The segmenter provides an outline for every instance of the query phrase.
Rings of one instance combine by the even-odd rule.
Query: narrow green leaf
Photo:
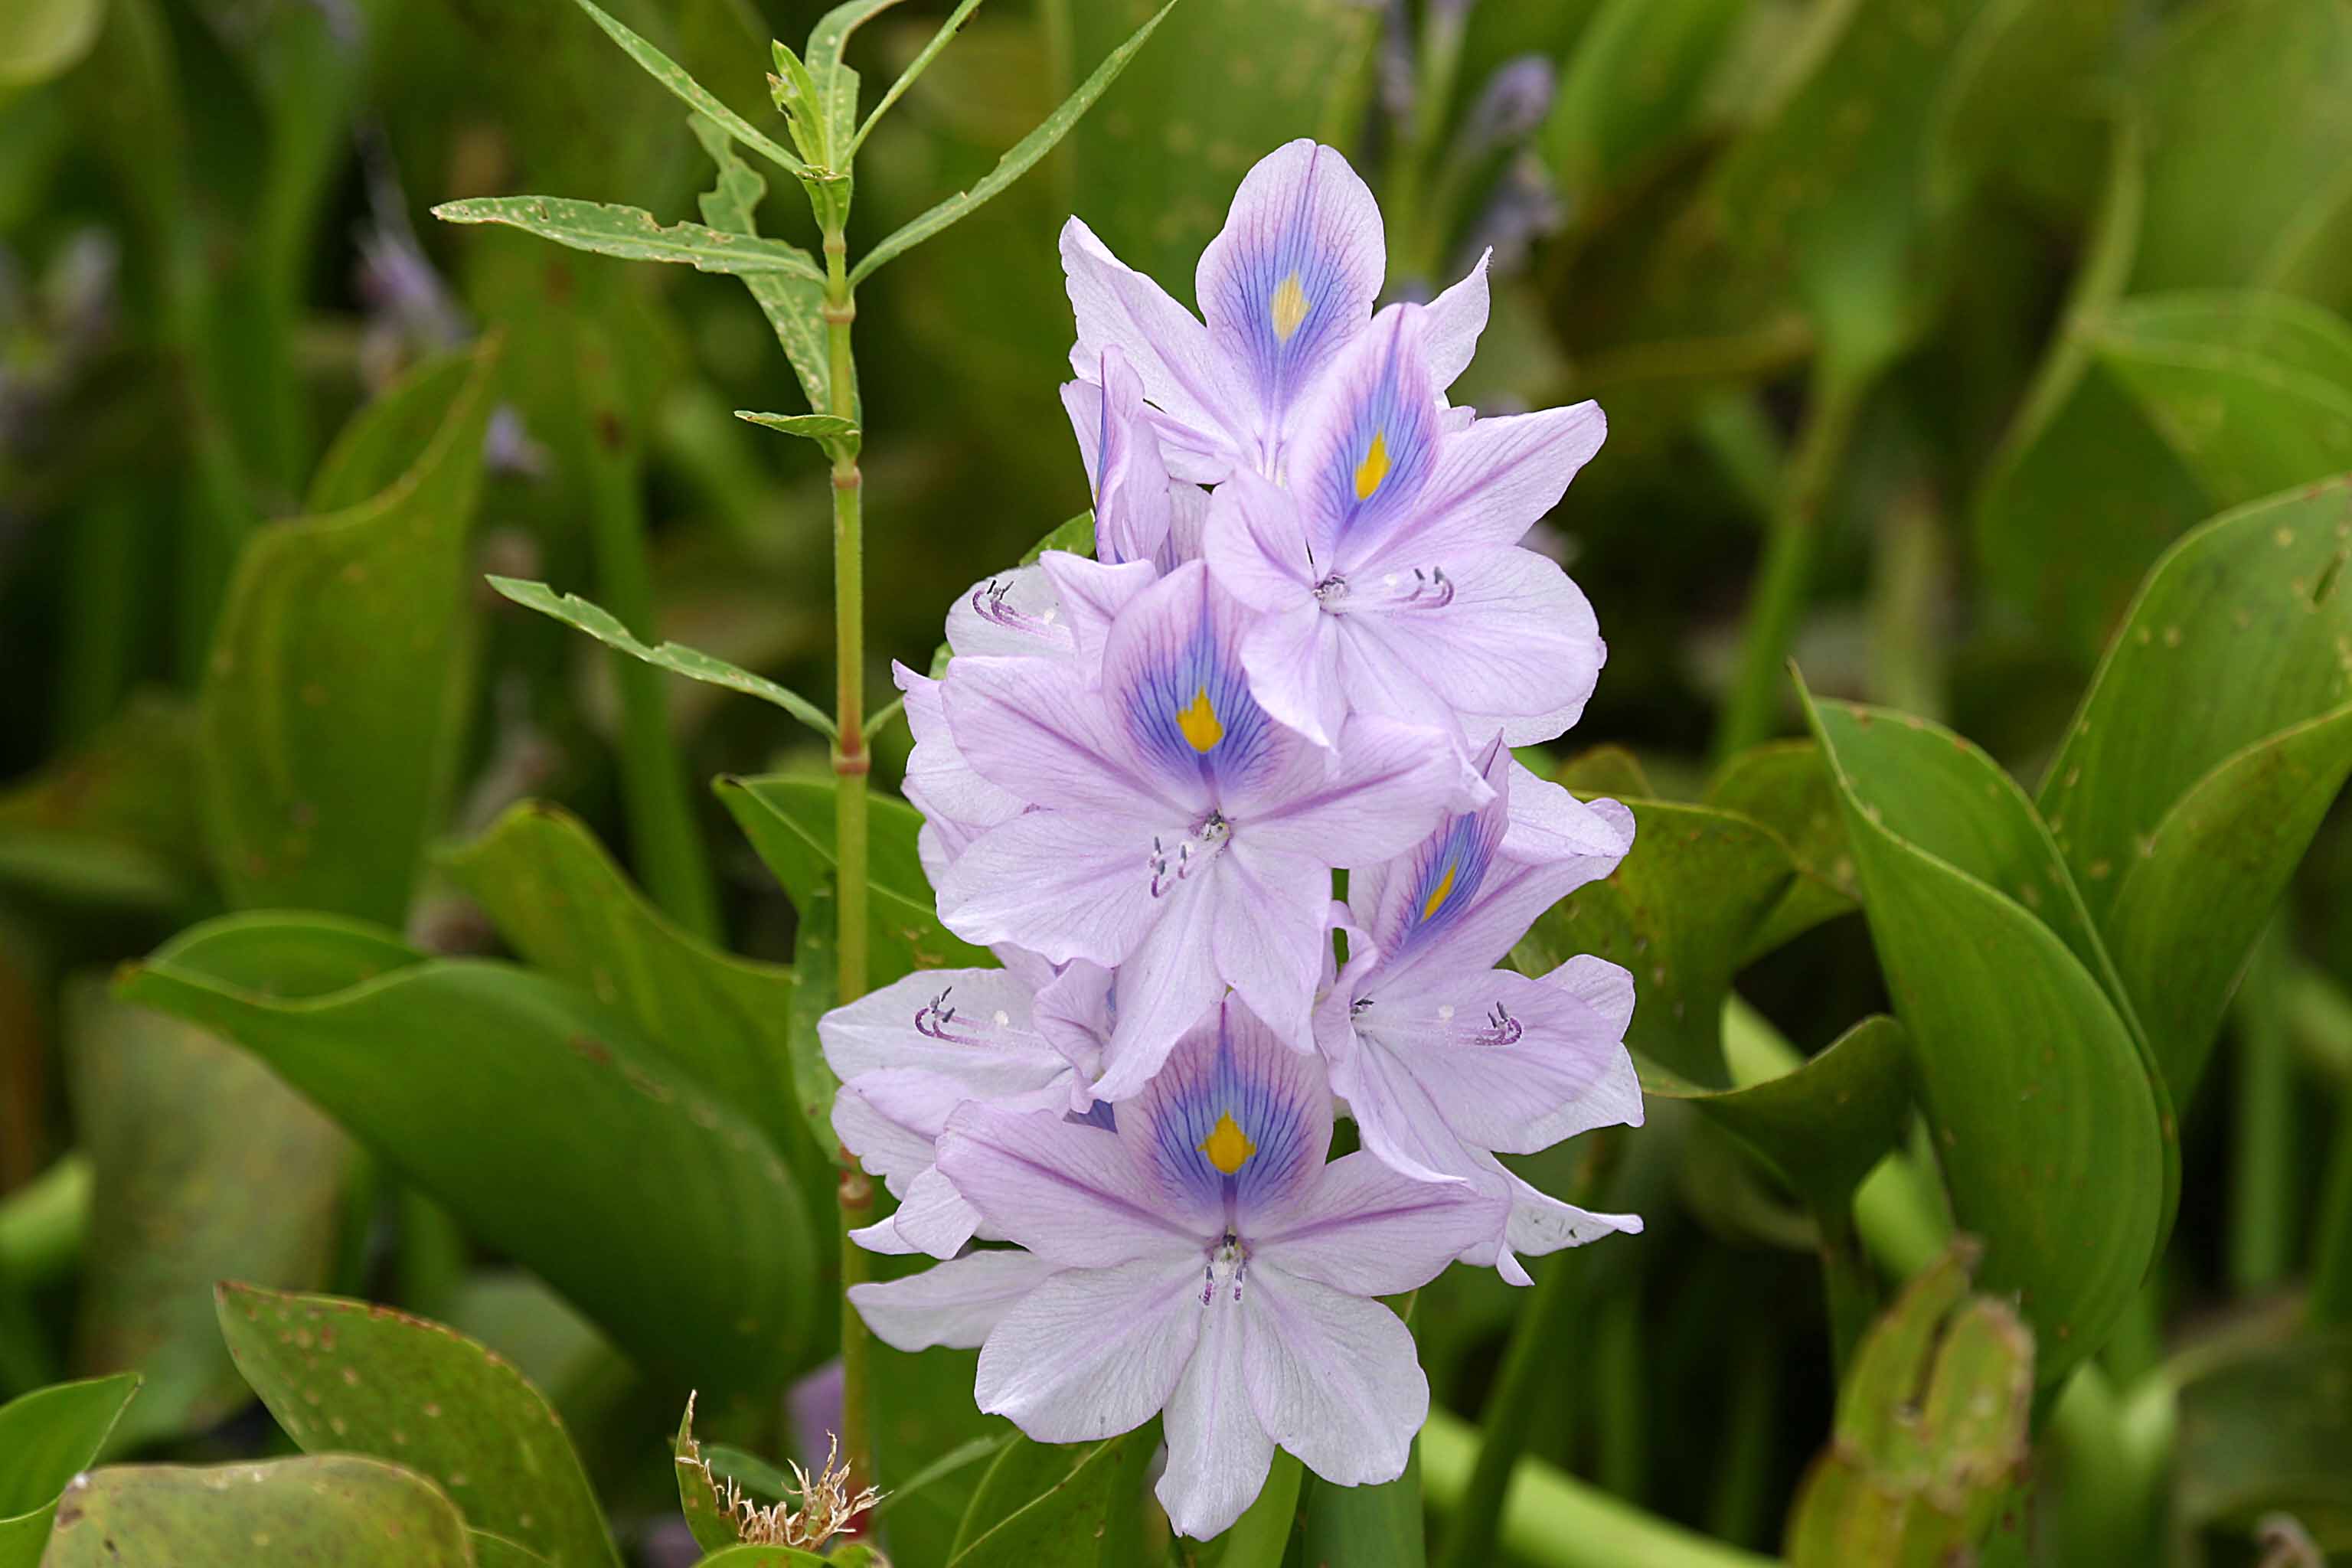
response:
[[[761,272],[742,275],[742,280],[767,319],[813,409],[824,408],[829,395],[829,363],[823,280],[793,274]],[[756,236],[756,210],[766,191],[765,179],[737,157],[725,129],[699,114],[690,117],[690,127],[718,169],[719,184],[698,199],[706,222],[720,232],[748,237]]]
[[[448,790],[469,676],[467,545],[491,405],[498,346],[495,342],[427,364],[355,417],[432,434],[398,479],[362,502],[334,512],[270,524],[247,541],[220,618],[200,698],[197,782],[215,869],[232,904],[320,909],[398,925]],[[371,442],[372,466],[389,458],[389,447]]]
[[[205,1431],[245,1407],[250,1397],[223,1346],[209,1300],[214,1281],[233,1275],[300,1289],[324,1285],[334,1257],[351,1144],[335,1125],[247,1053],[177,1019],[110,998],[95,978],[74,982],[65,994],[68,1080],[81,1145],[94,1166],[91,1226],[76,1311],[76,1364],[88,1369],[138,1368],[147,1387],[122,1426],[126,1446]],[[265,1193],[268,1202],[229,1201],[228,1194]],[[342,983],[358,984],[365,971],[354,969]]]
[[[1827,1213],[1843,1210],[1856,1184],[1905,1136],[1909,1110],[1908,1072],[1902,1026],[1889,1016],[1866,1018],[1789,1073],[1739,1089],[1704,1089],[1651,1064],[1641,1064],[1643,1093],[1654,1098],[1685,1100],[1759,1155],[1791,1187]]]
[[[444,1326],[373,1303],[223,1282],[215,1291],[217,1325],[239,1370],[279,1425],[307,1453],[359,1453],[408,1467],[443,1485],[470,1527],[506,1538],[534,1552],[555,1568],[589,1568],[619,1563],[593,1491],[558,1415],[520,1372],[484,1346]]]
[[[445,851],[440,863],[460,888],[483,906],[507,943],[531,965],[583,988],[635,1023],[669,1062],[719,1102],[736,1107],[761,1124],[780,1148],[796,1139],[797,1113],[786,1090],[787,1017],[794,1003],[794,976],[789,969],[737,957],[685,931],[653,906],[629,880],[586,826],[558,805],[527,801],[509,809],[480,837]]]
[[[826,13],[810,34],[806,57],[809,71],[817,87],[826,126],[827,147],[835,170],[846,174],[856,143],[858,74],[848,68],[843,57],[850,36],[875,16],[898,4],[902,0],[847,0]]]
[[[583,9],[646,71],[664,88],[743,145],[797,176],[807,173],[806,163],[746,122],[659,50],[588,0],[576,0]]]
[[[992,1459],[1015,1439],[1013,1434],[980,1436],[957,1446],[921,1468],[916,1474],[891,1487],[887,1494],[869,1512],[869,1517],[882,1515],[898,1498],[920,1495],[928,1487],[985,1459]]]
[[[39,1568],[60,1497],[73,1478],[94,1463],[141,1385],[137,1373],[123,1374],[40,1388],[0,1405],[0,1451],[9,1461],[0,1468],[0,1568]]]
[[[1807,713],[1841,790],[1874,945],[1910,1043],[1918,1091],[1959,1226],[1985,1238],[1984,1284],[1994,1292],[2017,1291],[2041,1349],[2041,1376],[2053,1382],[2098,1348],[2137,1295],[2166,1228],[2178,1180],[2178,1142],[2151,1059],[2076,943],[2086,940],[2077,899],[2027,806],[1994,766],[1947,732],[1906,717],[1811,702]]]
[[[952,39],[983,0],[961,0],[959,5],[896,79],[856,132],[848,146],[848,153],[852,157],[881,118],[915,82]]]
[[[1105,1539],[1112,1509],[1130,1500],[1117,1495],[1128,1449],[1139,1446],[1132,1431],[1089,1447],[1016,1442],[998,1458],[973,1500],[949,1568],[1115,1568],[1105,1561]]]
[[[110,1468],[91,1472],[58,1510],[57,1530],[43,1568],[121,1568],[132,1563],[171,1564],[178,1568],[478,1568],[460,1515],[440,1486],[411,1470],[373,1458],[338,1454],[259,1463],[201,1467],[150,1466]]]
[[[616,650],[671,672],[756,697],[778,706],[821,734],[832,739],[837,732],[832,720],[804,697],[723,660],[669,641],[648,647],[607,611],[575,595],[555,593],[548,584],[492,575],[487,581],[505,597],[582,630]]]
[[[694,1399],[690,1394],[672,1444],[673,1465],[683,1514],[698,1549],[709,1554],[738,1543],[740,1535],[730,1516],[722,1509],[712,1474],[698,1440],[693,1436]]]
[[[433,208],[434,216],[446,222],[466,225],[491,224],[515,227],[572,248],[621,258],[688,264],[702,271],[736,275],[779,273],[821,282],[824,272],[805,252],[785,242],[730,233],[687,221],[663,226],[643,208],[551,196],[524,195],[453,201]]]
[[[680,1075],[626,1018],[551,978],[496,963],[422,961],[352,988],[298,1000],[255,992],[231,979],[244,965],[233,950],[271,943],[273,926],[258,920],[196,927],[124,975],[121,994],[204,1025],[246,1047],[377,1152],[390,1168],[446,1206],[482,1243],[536,1269],[644,1365],[708,1388],[770,1388],[798,1363],[815,1271],[805,1215],[786,1169],[753,1123]],[[277,927],[300,927],[300,917],[280,916]]]
[[[968,190],[943,200],[877,244],[858,261],[849,279],[854,287],[887,261],[950,226],[1006,188],[1053,149],[1118,77],[1178,2],[1170,0],[1159,12],[1113,51],[1053,114],[1009,150],[992,172]]]
[[[748,423],[814,440],[823,441],[857,436],[861,433],[854,422],[842,416],[825,414],[782,415],[737,410],[734,416]]]
[[[877,793],[869,798],[870,910],[872,983],[877,987],[917,969],[990,965],[991,954],[950,934],[936,918],[934,895],[921,868],[917,844],[920,816],[905,803]],[[831,896],[827,887],[834,871],[834,787],[829,780],[786,775],[719,779],[718,793],[762,859],[803,912]]]
[[[2352,552],[2346,523],[2352,483],[2341,479],[2232,511],[2185,537],[2154,567],[2116,637],[2042,788],[2042,805],[2139,1010],[2177,1104],[2186,1104],[2197,1087],[2236,974],[2352,764],[2352,683],[2340,651],[2352,632],[2352,598],[2343,580]]]

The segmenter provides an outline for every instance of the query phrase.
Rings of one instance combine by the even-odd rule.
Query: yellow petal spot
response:
[[[1360,501],[1370,499],[1378,489],[1390,468],[1390,461],[1382,432],[1375,431],[1365,456],[1355,470],[1354,480],[1355,495]]]
[[[1420,918],[1424,921],[1432,919],[1444,904],[1452,890],[1455,876],[1455,867],[1449,863],[1437,884],[1426,900]]]
[[[1297,272],[1286,276],[1272,296],[1270,310],[1272,325],[1278,340],[1286,342],[1298,330],[1310,310],[1311,302],[1302,289]]]
[[[1221,1173],[1232,1175],[1256,1152],[1256,1145],[1238,1125],[1229,1111],[1222,1114],[1207,1139],[1198,1147]]]
[[[1203,685],[1199,689],[1193,701],[1177,713],[1177,721],[1185,738],[1196,752],[1205,753],[1218,744],[1225,731]]]

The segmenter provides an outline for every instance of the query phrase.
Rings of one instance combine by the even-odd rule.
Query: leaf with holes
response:
[[[1994,1292],[2017,1291],[2042,1352],[2041,1376],[2053,1381],[2099,1347],[2135,1298],[2168,1226],[2178,1188],[2178,1139],[2152,1059],[2116,1001],[2117,988],[2070,878],[2030,804],[1990,760],[1948,731],[1910,717],[1810,700],[1807,714],[1841,791],[1874,942],[1911,1046],[1915,1080],[1959,1226],[1985,1238],[1984,1285]]]
[[[280,1426],[307,1453],[361,1453],[410,1468],[440,1484],[472,1527],[532,1550],[554,1568],[590,1568],[618,1564],[598,1505],[559,1417],[522,1374],[488,1349],[444,1326],[371,1303],[224,1282],[215,1291],[218,1326],[239,1371]]]
[[[829,401],[830,362],[822,276],[814,279],[785,271],[741,274],[744,284],[768,321],[813,410],[824,410]],[[718,185],[699,197],[700,211],[713,229],[747,237],[756,234],[755,212],[766,191],[765,179],[738,158],[725,129],[698,113],[691,118],[690,127],[718,169]],[[853,387],[853,411],[857,406]]]

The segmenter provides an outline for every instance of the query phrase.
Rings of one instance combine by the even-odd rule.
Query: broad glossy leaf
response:
[[[2246,501],[2283,487],[2352,468],[2352,328],[2325,310],[2288,297],[2251,293],[2147,295],[2115,306],[2091,331],[2095,352],[2200,489],[2218,506]]]
[[[451,1211],[481,1242],[537,1269],[644,1364],[713,1388],[772,1387],[796,1365],[816,1274],[803,1212],[786,1168],[752,1121],[689,1082],[625,1017],[557,980],[496,963],[425,961],[354,988],[293,1002],[257,994],[226,979],[208,963],[208,928],[197,928],[126,974],[121,994],[205,1025],[245,1046],[367,1143],[394,1170]],[[236,934],[242,943],[269,939],[258,925]]]
[[[916,842],[921,819],[910,805],[876,791],[869,797],[870,979],[877,987],[917,969],[991,965],[991,955],[948,932],[937,921],[935,899],[921,868]],[[789,775],[720,778],[717,792],[758,853],[799,909],[832,896],[827,889],[835,869],[834,851],[834,787],[828,779]]]
[[[94,1470],[67,1496],[44,1568],[121,1568],[130,1563],[172,1564],[173,1568],[477,1568],[462,1520],[447,1495],[431,1481],[402,1467],[354,1455],[329,1455],[259,1463],[207,1467],[136,1466]]]
[[[2180,1388],[2174,1474],[2180,1516],[2192,1526],[2252,1524],[2263,1512],[2284,1509],[2310,1527],[2328,1552],[2352,1551],[2352,1478],[2342,1459],[2352,1448],[2352,1332],[2313,1331],[2282,1343],[2251,1346],[2207,1359]]]
[[[788,1088],[787,1018],[795,1000],[793,971],[733,956],[680,930],[633,887],[583,824],[553,804],[528,801],[511,808],[480,838],[445,853],[441,861],[453,879],[487,910],[505,940],[530,963],[583,988],[635,1024],[670,1063],[720,1102],[738,1108],[762,1125],[780,1148],[796,1138],[796,1114]]]
[[[2352,633],[2352,595],[2343,593],[2343,570],[2352,560],[2352,483],[2338,481],[2243,508],[2187,536],[2155,567],[2112,645],[2042,789],[2042,805],[2143,1018],[2177,1103],[2193,1094],[2236,974],[2352,763],[2352,683],[2340,651]]]
[[[1865,1563],[1897,1568],[1926,1568],[1973,1559],[1975,1549],[1990,1531],[2026,1462],[2034,1381],[2035,1340],[2009,1305],[1990,1296],[1968,1296],[1969,1250],[1961,1246],[1912,1281],[1864,1338],[1839,1396],[1834,1442],[1810,1468],[1791,1510],[1786,1554],[1792,1568],[1840,1568]]]
[[[869,1346],[877,1468],[887,1483],[920,1475],[935,1462],[983,1438],[1013,1446],[1026,1440],[1005,1419],[979,1412],[972,1399],[978,1352],[937,1348],[909,1355],[877,1342]],[[900,1563],[948,1563],[971,1504],[992,1465],[973,1464],[942,1476],[903,1499],[887,1500],[887,1535]],[[878,1276],[898,1271],[886,1259],[877,1268]]]
[[[680,67],[649,42],[587,0],[576,1],[611,38],[656,82],[702,117],[725,131],[730,137],[797,176],[806,172],[806,163],[751,125],[688,76]]]
[[[505,597],[580,629],[615,650],[676,674],[754,696],[780,707],[819,733],[830,737],[837,733],[832,720],[806,698],[721,659],[670,641],[651,647],[635,637],[614,616],[576,595],[558,595],[547,584],[492,576],[487,580]]]
[[[2052,1381],[2097,1349],[2137,1293],[2168,1225],[2178,1181],[2178,1142],[2153,1065],[2094,966],[2099,950],[2071,883],[2022,795],[1982,754],[1921,720],[1807,701],[1810,718],[1840,787],[1879,962],[1911,1044],[1916,1086],[1959,1226],[1985,1238],[1984,1285],[2017,1293],[2042,1351],[2042,1377]]]
[[[2352,16],[2336,0],[2207,0],[2177,12],[2163,37],[2143,57],[2130,84],[2131,98],[2147,127],[2149,156],[2147,211],[2135,281],[2137,288],[2303,285],[2321,302],[2342,309],[2352,304],[2352,232],[2334,222],[2352,202],[2352,184],[2345,176],[2347,152],[2352,148],[2352,98],[2343,88],[2352,74]],[[2312,251],[2313,242],[2333,239],[2334,252]]]
[[[69,1085],[80,1142],[95,1170],[90,1230],[76,1310],[75,1361],[82,1369],[140,1371],[147,1386],[122,1426],[127,1444],[205,1430],[247,1405],[251,1397],[223,1347],[210,1305],[214,1281],[234,1275],[300,1289],[324,1285],[333,1260],[351,1145],[340,1129],[246,1052],[179,1019],[110,998],[95,979],[74,984],[66,995]]]
[[[1349,150],[1357,139],[1380,26],[1378,13],[1351,0],[1185,0],[1163,23],[1155,47],[1133,62],[1102,103],[1071,135],[1067,148],[1072,193],[1068,205],[1125,263],[1158,279],[1177,300],[1192,302],[1197,257],[1224,222],[1236,184],[1256,160],[1291,138],[1308,135]],[[1080,0],[1068,5],[1072,58],[1095,59],[1154,16],[1157,0]]]
[[[1412,1445],[1405,1473],[1395,1481],[1341,1489],[1312,1477],[1305,1482],[1301,1538],[1305,1562],[1359,1564],[1365,1568],[1423,1568],[1427,1560],[1423,1510],[1419,1441]]]
[[[823,410],[828,405],[830,367],[827,326],[824,320],[824,289],[821,275],[814,279],[786,272],[759,272],[741,275],[746,287],[766,317],[797,377],[812,410]],[[698,198],[705,220],[717,231],[748,237],[756,234],[755,213],[767,187],[764,178],[737,157],[725,129],[699,114],[691,117],[690,127],[718,168],[718,184]]]
[[[198,773],[214,863],[232,903],[322,909],[397,924],[406,908],[426,836],[437,824],[455,754],[466,675],[467,541],[491,403],[496,344],[425,365],[357,418],[414,423],[417,404],[443,408],[429,443],[399,479],[369,500],[335,512],[271,524],[247,541],[218,626],[200,701]]]
[[[665,226],[642,208],[552,196],[523,195],[453,201],[433,208],[433,216],[454,225],[493,224],[514,227],[572,248],[620,258],[688,264],[702,271],[735,275],[777,272],[813,280],[822,279],[822,270],[804,251],[785,242],[734,234],[686,221]]]
[[[468,1545],[473,1556],[474,1568],[552,1568],[546,1559],[514,1542],[482,1531],[469,1529],[467,1532]]]
[[[38,1568],[60,1497],[75,1476],[96,1462],[110,1436],[141,1384],[136,1373],[124,1374],[37,1389],[0,1406],[0,1450],[9,1460],[0,1470],[0,1568]]]
[[[1011,148],[994,168],[969,189],[940,202],[873,247],[855,266],[849,279],[854,287],[887,261],[955,223],[1013,184],[1055,147],[1117,78],[1178,1],[1168,0],[1168,4],[1103,58],[1087,79],[1045,121]]]
[[[1113,1530],[1112,1510],[1124,1506],[1140,1507],[1139,1490],[1131,1498],[1122,1482],[1140,1481],[1140,1471],[1131,1461],[1145,1445],[1131,1431],[1089,1447],[1015,1443],[996,1460],[974,1498],[949,1568],[1116,1568],[1105,1547]]]
[[[558,1416],[523,1375],[484,1346],[446,1327],[369,1302],[283,1292],[226,1281],[216,1290],[218,1329],[240,1371],[284,1430],[308,1452],[361,1453],[411,1468],[444,1486],[470,1528],[504,1537],[544,1558],[554,1568],[587,1568],[617,1563],[598,1505]]]
[[[1780,1077],[1733,1089],[1706,1090],[1651,1064],[1642,1068],[1643,1089],[1646,1096],[1687,1101],[1765,1161],[1790,1186],[1826,1211],[1843,1210],[1857,1183],[1905,1136],[1910,1100],[1903,1027],[1892,1018],[1877,1015],[1856,1025],[1818,1054]]]
[[[158,908],[176,908],[196,896],[207,879],[194,799],[184,785],[194,751],[194,714],[183,703],[156,694],[141,694],[78,748],[0,794],[0,879],[65,897]]]
[[[1734,754],[1707,786],[1706,803],[1762,823],[1786,844],[1800,871],[1780,906],[1751,942],[1748,957],[1760,957],[1815,925],[1854,908],[1861,894],[1834,784],[1816,746],[1805,740],[1766,742]]]
[[[0,17],[0,90],[33,86],[65,73],[87,55],[98,38],[105,16],[106,0],[16,0]]]
[[[1637,823],[1633,848],[1608,879],[1586,886],[1541,916],[1513,954],[1519,968],[1538,974],[1580,953],[1596,953],[1632,971],[1640,998],[1626,1042],[1636,1052],[1702,1087],[1725,1087],[1728,1080],[1720,1053],[1719,1019],[1724,994],[1801,875],[1785,843],[1753,819],[1708,806],[1638,798],[1628,802]]]

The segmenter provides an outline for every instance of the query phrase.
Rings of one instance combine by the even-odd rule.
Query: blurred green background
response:
[[[1783,657],[1813,686],[1943,720],[2027,779],[2040,772],[2137,584],[2168,542],[2210,515],[2352,466],[2352,6],[2336,0],[1183,0],[1124,79],[1034,174],[860,290],[872,689],[887,695],[887,658],[925,668],[950,599],[1088,502],[1058,394],[1072,333],[1055,238],[1071,212],[1180,298],[1242,172],[1280,141],[1312,134],[1347,149],[1387,210],[1391,297],[1427,297],[1494,247],[1495,317],[1456,400],[1495,412],[1598,397],[1612,433],[1548,526],[1599,614],[1612,656],[1574,745],[1622,746],[1584,777],[1693,796],[1710,758],[1800,725]],[[0,14],[0,1397],[70,1371],[149,1367],[127,1451],[226,1458],[274,1441],[219,1351],[207,1286],[223,1275],[372,1296],[447,1317],[515,1355],[563,1407],[625,1532],[658,1542],[678,1381],[626,1360],[551,1294],[382,1173],[247,1056],[104,994],[104,974],[209,913],[288,902],[397,923],[427,952],[497,952],[502,930],[445,874],[390,900],[273,881],[206,824],[224,727],[195,717],[234,573],[257,530],[364,498],[327,456],[345,421],[422,362],[495,336],[497,379],[461,574],[536,577],[601,600],[599,527],[646,541],[659,632],[814,693],[830,689],[828,481],[817,450],[730,417],[802,406],[789,365],[738,280],[560,251],[523,235],[434,223],[436,203],[529,190],[693,216],[711,169],[678,110],[565,0],[5,0]],[[1619,1194],[1651,1227],[1595,1252],[1580,1342],[1536,1451],[1667,1515],[1766,1551],[1831,1418],[1820,1280],[1801,1222],[1664,1133],[1631,1139]],[[678,681],[664,688],[683,788],[715,869],[706,893],[648,870],[632,840],[614,666],[584,637],[473,586],[443,634],[384,639],[373,689],[446,692],[457,719],[432,788],[435,837],[470,839],[525,796],[575,812],[683,922],[757,958],[793,952],[792,910],[701,779],[823,768],[823,749],[764,706]],[[2324,829],[2292,899],[2279,1049],[2225,1055],[2185,1126],[2182,1215],[2131,1358],[2259,1320],[2297,1272],[2351,1049],[2334,980],[2352,973],[2352,836]],[[991,0],[862,153],[852,253],[979,175],[1150,11],[1139,0]],[[767,38],[804,36],[815,0],[641,0],[612,7],[756,124],[770,124]],[[1740,977],[1743,994],[1806,1050],[1885,1001],[1862,921],[1847,914],[1770,954]],[[1419,1328],[1440,1403],[1475,1416],[1514,1305],[1492,1279],[1456,1273],[1424,1295]],[[909,0],[859,33],[851,56],[873,90],[919,48],[947,7]],[[952,1408],[908,1405],[907,1451],[947,1448]],[[814,244],[797,193],[776,190],[762,230]],[[934,1562],[943,1524],[901,1515],[906,1563]],[[902,727],[878,742],[886,784],[905,760]]]

